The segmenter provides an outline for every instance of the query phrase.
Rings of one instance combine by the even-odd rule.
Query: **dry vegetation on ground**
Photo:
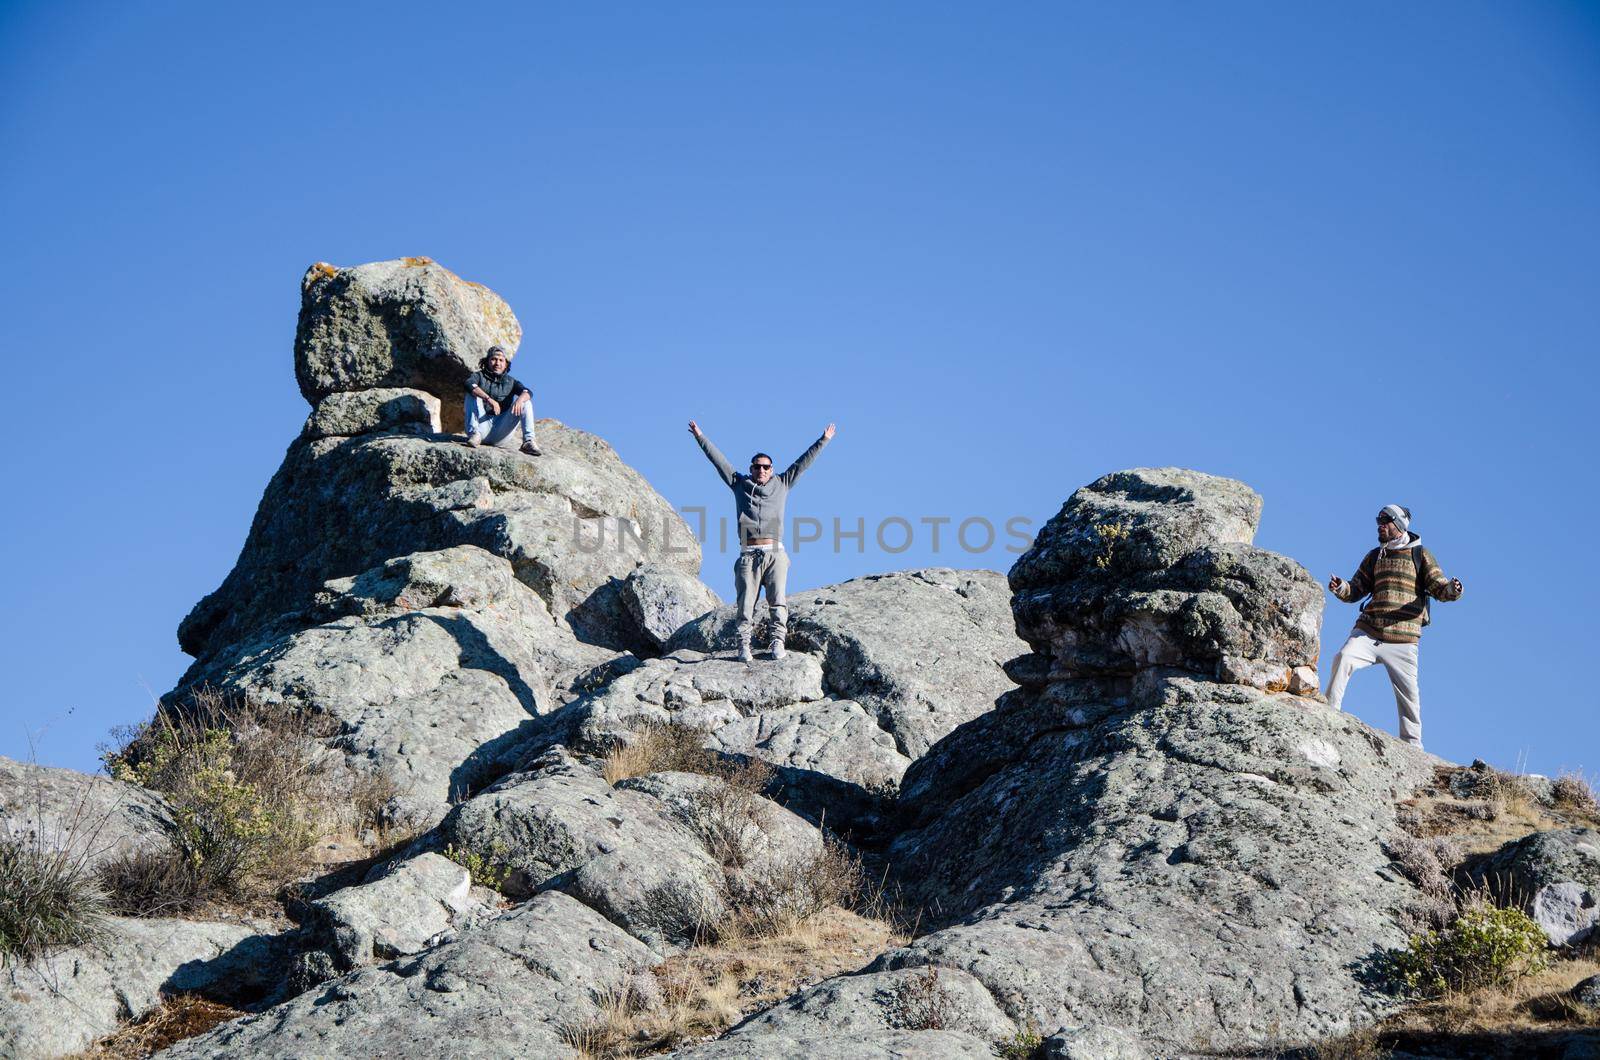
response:
[[[713,1037],[747,1016],[823,979],[859,969],[881,952],[903,941],[887,921],[833,907],[778,934],[766,937],[729,939],[690,948],[646,972],[653,983],[621,985],[607,996],[599,1017],[565,1031],[566,1040],[590,1059],[641,1056]]]
[[[167,998],[159,1007],[142,1019],[126,1026],[97,1042],[71,1060],[142,1060],[178,1042],[203,1033],[222,1023],[243,1015],[242,1011],[192,995],[180,994]]]
[[[1553,783],[1553,805],[1539,801],[1528,781],[1516,775],[1480,767],[1438,767],[1432,784],[1400,805],[1400,821],[1407,831],[1420,838],[1443,837],[1452,840],[1466,856],[1487,853],[1533,832],[1579,826],[1600,827],[1600,811],[1589,783],[1578,773],[1566,773]],[[1466,795],[1458,795],[1452,789],[1452,781]]]

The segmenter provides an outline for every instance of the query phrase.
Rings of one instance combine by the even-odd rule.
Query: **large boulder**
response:
[[[1017,632],[1050,661],[1050,677],[1130,676],[1153,667],[1177,668],[1208,680],[1252,685],[1267,690],[1314,690],[1322,600],[1321,588],[1297,562],[1250,546],[1261,508],[1260,498],[1242,483],[1179,468],[1138,469],[1110,474],[1075,492],[1009,573]]]
[[[653,654],[660,651],[676,631],[692,620],[719,607],[722,601],[714,592],[696,577],[682,570],[660,564],[650,563],[637,568],[623,582],[620,590],[628,613],[635,623],[644,653]]]
[[[417,388],[443,399],[448,427],[461,429],[463,384],[491,345],[500,345],[514,356],[521,339],[521,327],[507,303],[483,285],[467,281],[427,258],[411,257],[344,268],[317,262],[301,278],[302,300],[295,344],[295,372],[302,393],[313,405],[331,393],[389,387]]]
[[[277,971],[269,943],[242,924],[162,919],[108,918],[101,941],[4,970],[5,989],[0,990],[0,1056],[39,1058],[76,1055],[129,1020],[141,1018],[160,1005],[163,994],[187,992],[236,1003],[266,992]]]
[[[337,969],[344,971],[419,953],[479,918],[487,919],[488,908],[473,895],[469,871],[431,850],[379,868],[368,880],[309,903],[305,922],[310,934],[328,953]]]
[[[514,767],[526,726],[576,694],[571,687],[622,663],[612,652],[579,642],[553,620],[541,598],[514,577],[510,562],[474,545],[398,557],[351,578],[332,580],[312,597],[300,621],[260,633],[214,661],[196,663],[179,687],[205,686],[267,704],[289,704],[338,720],[340,730],[331,740],[360,770],[387,775],[397,790],[390,813],[425,825],[439,821],[452,804]]]
[[[694,574],[700,565],[699,546],[674,508],[599,438],[550,422],[540,433],[544,456],[533,458],[490,447],[476,450],[437,440],[387,433],[296,440],[266,490],[238,562],[219,588],[198,603],[179,627],[180,646],[202,661],[225,653],[264,627],[311,622],[315,597],[327,581],[355,576],[396,557],[472,543],[510,561],[517,578],[538,593],[557,620],[591,642],[625,650],[634,622],[614,590],[594,605],[585,606],[597,590],[611,587],[645,561]]]
[[[571,1057],[577,1052],[563,1040],[563,1032],[600,1016],[600,999],[661,958],[577,900],[557,892],[546,892],[492,921],[417,956],[353,972],[259,1014],[240,1019],[178,1044],[161,1055],[169,1060],[238,1056],[269,1058],[338,1057],[436,1057],[440,1058]]]
[[[44,848],[65,850],[91,867],[124,854],[164,848],[175,826],[168,806],[160,796],[135,785],[65,769],[45,767],[0,757],[0,834],[19,838],[33,836]]]
[[[993,571],[932,568],[865,577],[797,594],[789,598],[789,648],[819,655],[829,697],[858,703],[893,740],[898,755],[915,759],[954,727],[989,710],[997,697],[1014,685],[1001,667],[1029,648],[1015,633],[1010,608],[1010,593],[1003,575]],[[684,626],[667,645],[668,650],[725,651],[733,645],[734,609],[723,607]]]
[[[1471,865],[1466,873],[1473,884],[1489,888],[1506,900],[1522,907],[1539,924],[1553,945],[1575,945],[1592,936],[1600,922],[1600,829],[1579,827],[1538,832],[1506,844],[1499,850]]]

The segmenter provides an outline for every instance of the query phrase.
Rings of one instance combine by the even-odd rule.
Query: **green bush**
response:
[[[502,892],[513,870],[503,862],[507,850],[502,842],[497,840],[490,844],[489,852],[485,854],[466,847],[457,847],[453,844],[448,844],[443,852],[446,857],[467,870],[473,884]]]
[[[237,892],[251,882],[279,883],[294,876],[314,842],[351,809],[351,779],[341,759],[321,749],[319,720],[286,708],[230,703],[216,693],[202,690],[180,709],[165,710],[133,732],[122,748],[105,754],[106,769],[114,778],[144,786],[166,797],[176,825],[172,843],[194,876],[199,895],[218,889]],[[133,883],[135,891],[161,873],[154,861],[120,867],[119,879]],[[178,872],[166,872],[167,883],[185,884]]]
[[[1393,976],[1409,992],[1431,997],[1451,992],[1505,985],[1548,966],[1548,942],[1542,929],[1521,910],[1495,907],[1482,901],[1465,908],[1447,928],[1412,936],[1406,948],[1391,954]]]
[[[20,837],[0,834],[0,965],[14,961],[26,963],[57,948],[87,944],[95,940],[101,931],[105,909],[104,898],[86,858],[67,847],[57,849],[45,845],[35,833]]]

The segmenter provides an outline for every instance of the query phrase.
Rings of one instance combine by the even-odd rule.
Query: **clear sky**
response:
[[[428,255],[507,297],[527,332],[514,372],[535,388],[540,412],[602,435],[675,504],[726,507],[729,498],[683,428],[692,415],[737,462],[762,447],[786,463],[834,419],[840,434],[794,495],[791,515],[909,521],[918,532],[906,552],[805,545],[795,554],[790,589],[922,565],[1009,567],[1012,554],[933,550],[925,517],[1047,520],[1076,487],[1119,467],[1176,464],[1244,479],[1266,498],[1259,544],[1346,578],[1371,544],[1375,510],[1399,501],[1466,597],[1438,608],[1421,650],[1425,740],[1440,755],[1544,772],[1600,767],[1594,574],[1596,357],[1600,328],[1600,5],[1533,2],[1007,4],[121,4],[11,1],[0,5],[0,213],[4,364],[19,371],[4,467],[1,753],[87,769],[108,727],[140,718],[183,669],[175,624],[232,566],[263,488],[307,413],[291,369],[299,277],[307,265]],[[1396,712],[1381,669],[1356,675],[1346,706],[1392,733]],[[1329,600],[1322,668],[1350,626],[1354,608]],[[704,578],[729,596],[731,557],[712,546]]]

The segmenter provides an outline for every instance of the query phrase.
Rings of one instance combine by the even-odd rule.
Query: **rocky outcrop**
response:
[[[1029,649],[1016,635],[1010,608],[1010,591],[999,573],[931,568],[861,578],[790,596],[788,647],[820,656],[828,697],[858,703],[893,740],[898,755],[915,759],[954,727],[989,710],[998,696],[1014,685],[1001,667]],[[726,652],[733,646],[734,609],[724,607],[683,627],[668,644],[668,649],[688,649],[703,653]]]
[[[292,704],[338,720],[340,731],[331,741],[360,769],[388,775],[398,791],[390,813],[425,825],[438,821],[451,805],[513,767],[524,726],[573,696],[572,686],[618,665],[615,653],[579,642],[552,619],[542,599],[514,577],[510,562],[474,545],[397,557],[357,576],[326,583],[287,632],[267,633],[239,645],[219,662],[195,664],[183,685],[205,685],[262,702]]]
[[[268,943],[245,925],[185,920],[108,918],[100,943],[56,953],[31,964],[0,968],[0,1057],[44,1057],[76,1054],[129,1020],[137,1020],[157,1007],[166,993],[188,992],[234,1003],[269,991],[281,971]]]
[[[650,560],[692,575],[699,569],[700,549],[677,512],[599,438],[551,422],[541,430],[542,457],[534,458],[490,447],[474,450],[440,440],[389,433],[295,441],[267,489],[238,562],[220,588],[198,603],[178,629],[181,647],[204,662],[229,653],[243,640],[265,628],[309,622],[317,594],[329,580],[352,577],[400,556],[473,544],[510,561],[518,579],[539,594],[558,621],[593,643],[623,648],[634,638],[634,622],[614,590],[591,606],[589,598]]]
[[[0,757],[0,834],[16,837],[32,837],[45,849],[63,849],[89,866],[129,853],[163,848],[174,825],[167,805],[159,796],[135,785],[65,769],[44,767]]]
[[[822,662],[812,654],[792,653],[783,660],[750,664],[683,650],[649,661],[531,726],[530,749],[559,744],[595,757],[620,744],[630,743],[647,727],[671,722],[703,730],[703,746],[725,754],[761,758],[776,767],[775,795],[788,807],[814,820],[827,819],[833,827],[860,829],[874,827],[909,760],[897,750],[892,735],[879,727],[879,718],[857,703],[826,696]]]
[[[1589,828],[1568,828],[1535,833],[1505,845],[1502,849],[1472,864],[1466,873],[1471,884],[1491,889],[1507,902],[1520,906],[1540,925],[1553,945],[1577,945],[1592,936],[1600,922],[1600,830]]]
[[[437,1057],[441,1058],[568,1057],[576,1053],[562,1038],[563,1029],[576,1027],[599,1015],[599,999],[633,973],[660,960],[648,948],[575,899],[550,890],[456,939],[416,956],[353,972],[260,1014],[239,1019],[177,1045],[160,1055],[171,1060],[233,1056],[273,1058],[332,1057]]]
[[[901,808],[907,828],[889,848],[903,882],[930,912],[937,929],[877,962],[881,970],[932,964],[963,969],[983,983],[1011,1017],[1044,1027],[1109,1030],[1158,1054],[1327,1036],[1374,1017],[1388,1003],[1362,986],[1362,967],[1404,938],[1395,915],[1418,897],[1415,888],[1391,869],[1382,841],[1396,830],[1394,802],[1430,778],[1432,759],[1312,700],[1270,690],[1291,686],[1294,668],[1315,661],[1319,596],[1299,565],[1249,546],[1260,501],[1240,483],[1165,468],[1113,474],[1076,493],[1011,572],[1018,628],[1037,653],[1009,668],[1023,686],[934,746],[903,778]]]
[[[295,370],[301,392],[312,405],[334,392],[398,387],[422,389],[443,400],[450,430],[460,430],[463,383],[492,344],[503,346],[514,357],[523,331],[507,303],[483,285],[466,281],[426,258],[412,257],[345,268],[318,263],[309,268],[301,281],[302,299],[295,344]]]

